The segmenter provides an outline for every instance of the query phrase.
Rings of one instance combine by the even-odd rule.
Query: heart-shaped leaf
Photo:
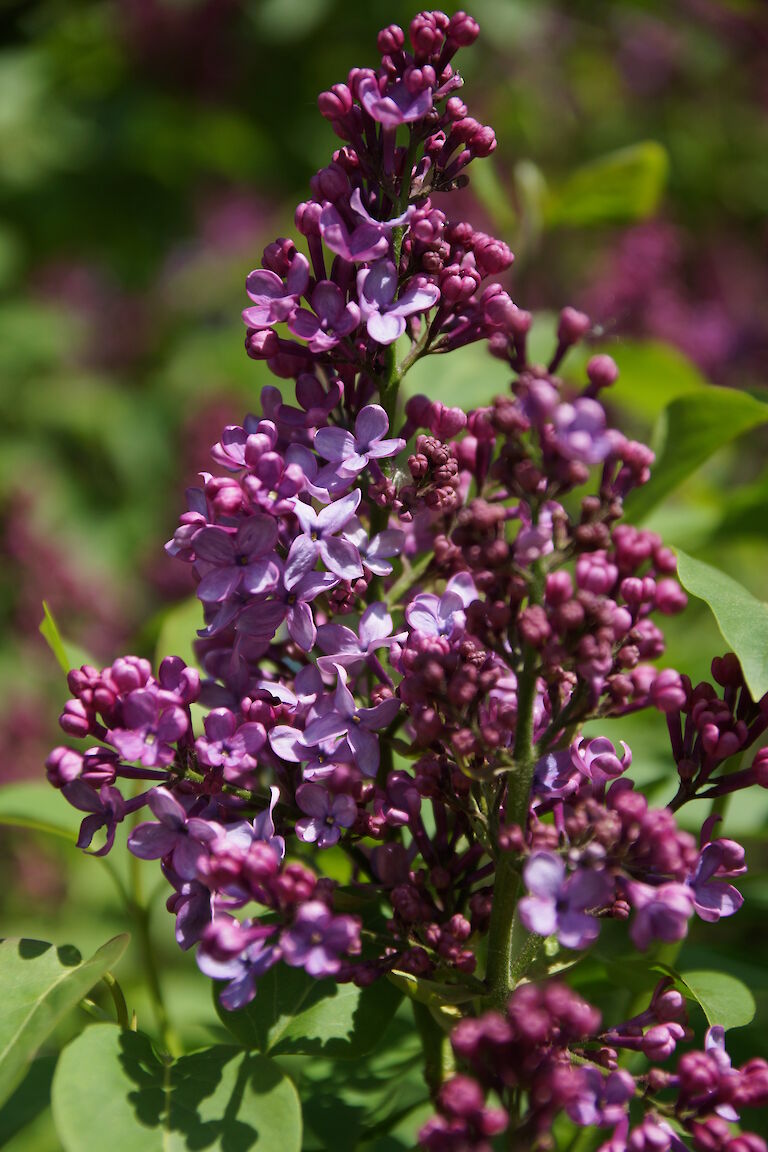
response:
[[[217,1010],[223,1023],[244,1046],[273,1055],[303,1054],[345,1059],[356,1058],[373,1049],[393,1015],[401,998],[401,992],[387,981],[382,980],[363,990],[351,983],[339,984],[334,981],[314,979],[302,970],[281,965],[273,968],[260,979],[256,997],[250,1004],[236,1012],[229,1012],[222,1008],[216,995]]]
[[[52,1096],[54,1121],[65,1152],[179,1152],[183,1149],[228,1152],[301,1152],[301,1109],[295,1086],[274,1061],[262,1055],[247,1053],[233,1046],[216,1045],[175,1061],[159,1058],[147,1036],[104,1023],[90,1026],[62,1052],[54,1078]]]
[[[27,1072],[27,1067],[41,1045],[61,1020],[119,960],[128,943],[129,935],[120,935],[107,942],[87,961],[83,963],[77,950],[70,946],[57,947],[52,944],[28,939],[8,939],[0,942],[0,999],[3,1009],[0,1019],[0,1103],[8,1097]]]

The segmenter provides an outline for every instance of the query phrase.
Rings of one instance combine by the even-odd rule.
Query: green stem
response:
[[[523,975],[528,964],[529,934],[520,932],[512,933],[520,880],[517,862],[509,853],[502,853],[498,859],[490,924],[486,978],[491,1000],[499,1008],[505,1004],[516,979]],[[534,708],[536,685],[536,655],[533,649],[525,648],[524,665],[518,679],[518,711],[514,750],[514,766],[507,777],[508,785],[506,820],[526,828],[531,785],[535,761],[533,745]]]
[[[149,918],[149,909],[144,902],[140,860],[129,854],[129,861],[132,897],[130,907],[135,927],[137,941],[142,961],[147,988],[152,1004],[157,1026],[165,1049],[173,1056],[181,1055],[182,1048],[178,1038],[169,1020],[165,1005],[152,943]]]
[[[492,913],[489,930],[486,975],[486,982],[489,986],[491,1002],[499,1009],[505,1007],[511,988],[512,950],[512,925],[520,880],[515,861],[508,852],[499,857],[494,884]]]
[[[424,1077],[433,1099],[437,1096],[445,1077],[452,1069],[452,1057],[447,1035],[435,1019],[429,1007],[412,999],[414,1021],[421,1041],[424,1058]]]
[[[109,991],[115,1007],[116,1017],[118,1025],[124,1029],[129,1029],[129,1019],[127,1006],[123,992],[120,985],[111,972],[107,972],[102,978],[103,982]]]

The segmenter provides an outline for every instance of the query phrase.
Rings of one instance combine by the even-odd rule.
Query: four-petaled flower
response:
[[[426,312],[436,305],[440,297],[440,291],[436,285],[415,278],[395,301],[398,284],[398,276],[394,264],[388,260],[382,260],[358,273],[357,284],[361,315],[366,323],[369,336],[379,344],[388,345],[393,343],[405,332],[407,316]]]
[[[275,272],[264,269],[258,269],[251,272],[246,281],[246,291],[255,306],[245,309],[242,314],[244,322],[252,328],[268,327],[276,323],[288,320],[297,310],[299,298],[306,293],[309,283],[309,264],[307,258],[300,253],[295,253],[284,282]]]
[[[344,294],[337,284],[328,280],[322,280],[315,286],[311,296],[312,312],[306,309],[298,309],[288,321],[288,327],[293,334],[307,341],[310,352],[327,352],[357,328],[360,322],[360,310],[355,302],[346,303]]]
[[[241,590],[249,595],[258,595],[274,588],[279,577],[279,570],[273,550],[277,539],[277,526],[273,517],[256,513],[239,526],[235,535],[215,526],[202,528],[194,539],[194,548],[198,561],[203,561],[201,568],[205,573],[197,588],[197,597],[206,602],[222,602]]]
[[[394,698],[388,699],[371,708],[359,708],[352,694],[347,687],[347,675],[343,667],[336,665],[338,680],[332,710],[309,722],[303,734],[302,741],[307,747],[335,737],[345,736],[360,771],[368,777],[375,776],[380,760],[379,740],[373,733],[388,726],[394,719],[400,709],[400,701]]]
[[[342,956],[357,953],[360,948],[360,926],[353,917],[345,915],[334,915],[321,901],[313,900],[300,906],[291,927],[282,933],[280,942],[283,958],[292,967],[303,967],[310,975],[319,979],[337,974],[340,969]]]
[[[346,794],[332,795],[320,784],[309,782],[299,786],[296,791],[296,800],[299,807],[306,815],[298,820],[295,825],[296,833],[302,841],[317,844],[319,848],[330,847],[339,840],[342,830],[349,828],[353,825],[357,816],[357,806],[353,798]]]
[[[316,434],[314,444],[316,451],[325,459],[336,465],[336,470],[344,477],[354,477],[366,468],[371,459],[379,459],[396,455],[405,445],[406,441],[400,438],[383,439],[389,428],[389,420],[384,409],[378,405],[368,405],[361,409],[356,418],[354,434],[339,427],[328,427],[320,429]]]
[[[189,815],[177,798],[165,786],[152,789],[147,798],[147,802],[158,822],[142,822],[132,831],[128,839],[128,846],[133,855],[141,859],[150,860],[169,857],[171,866],[182,880],[189,881],[197,878],[199,861],[207,852],[206,846],[225,833],[222,826],[208,819]]]
[[[109,738],[124,759],[130,762],[138,761],[145,767],[165,766],[171,763],[175,754],[173,746],[187,731],[189,724],[186,712],[177,705],[165,703],[152,689],[138,689],[128,694],[123,704],[121,726],[110,731]]]
[[[357,489],[317,512],[310,505],[297,501],[294,507],[294,512],[302,530],[291,546],[286,563],[284,581],[297,579],[310,571],[319,557],[329,571],[342,579],[353,580],[362,577],[363,571],[358,551],[351,541],[337,536],[356,512],[361,499],[361,491]]]
[[[611,901],[615,886],[607,873],[593,869],[579,869],[567,877],[564,861],[553,853],[542,851],[533,854],[524,866],[523,877],[530,895],[521,899],[518,906],[521,921],[528,930],[544,937],[556,934],[561,944],[567,948],[584,949],[598,937],[600,924],[594,913]]]

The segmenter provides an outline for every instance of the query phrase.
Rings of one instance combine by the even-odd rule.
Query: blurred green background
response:
[[[0,7],[0,770],[3,782],[39,779],[65,693],[64,679],[37,632],[45,598],[69,639],[106,663],[119,652],[188,649],[190,584],[186,567],[165,558],[162,547],[220,428],[255,408],[268,372],[243,352],[243,281],[269,239],[292,231],[293,207],[338,143],[316,109],[316,95],[356,66],[376,63],[375,32],[393,20],[407,26],[416,6],[374,0],[3,0]],[[500,147],[450,208],[509,241],[518,256],[507,285],[519,305],[543,312],[533,336],[545,356],[557,310],[568,302],[589,310],[623,374],[612,403],[625,428],[647,436],[668,401],[718,385],[764,396],[768,378],[768,9],[763,0],[478,0],[468,8],[481,21],[481,40],[458,59],[470,112],[496,129]],[[719,450],[649,522],[677,544],[737,576],[756,595],[768,599],[765,429]],[[126,925],[102,866],[35,834],[2,828],[0,863],[5,877],[1,932],[70,940],[86,951]],[[735,955],[768,1020],[768,945],[754,934],[768,907],[768,884],[747,878],[745,911],[718,931],[701,925],[686,948],[698,966]],[[171,1009],[188,1044],[205,1039],[214,1022],[204,983],[175,947],[160,898],[155,909]],[[478,381],[477,403],[504,387],[504,371],[478,349],[421,368],[417,385],[469,403],[467,379]],[[723,643],[704,605],[696,604],[670,630],[669,663],[698,678]],[[663,723],[623,726],[643,779],[663,797],[670,790]],[[764,868],[768,805],[762,795],[732,806],[728,832],[746,837],[754,871]],[[12,1147],[29,1152],[57,1147],[45,1114]],[[733,1038],[736,1057],[755,1051],[761,1030],[755,1025]],[[57,820],[66,826],[65,805],[52,795]]]

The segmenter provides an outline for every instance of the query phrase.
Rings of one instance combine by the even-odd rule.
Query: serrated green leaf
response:
[[[745,1026],[751,1022],[755,1015],[756,1007],[752,994],[746,985],[732,975],[722,972],[706,970],[694,970],[677,974],[679,981],[701,1007],[710,1025],[720,1025],[726,1030]]]
[[[280,965],[274,967],[260,979],[256,999],[235,1013],[222,1008],[216,994],[216,1005],[220,1019],[244,1046],[272,1055],[320,1055],[337,1059],[355,1059],[374,1048],[395,1011],[402,993],[383,980],[363,990],[351,983],[339,984],[335,981],[314,979],[302,970]]]
[[[733,578],[704,562],[690,556],[676,548],[679,580],[688,592],[707,603],[713,614],[724,639],[739,659],[750,692],[756,701],[768,692],[768,605],[756,598]]]
[[[106,942],[87,962],[82,962],[76,949],[33,940],[10,939],[0,942],[0,997],[4,1010],[0,1018],[0,1102],[6,1100],[25,1076],[28,1066],[41,1045],[61,1020],[119,960],[129,940],[126,934]]]
[[[221,1044],[173,1061],[159,1058],[146,1035],[99,1023],[88,1028],[63,1051],[54,1078],[52,1096],[54,1119],[64,1152],[143,1152],[180,1152],[184,1149],[206,1149],[213,1152],[301,1152],[301,1107],[293,1084],[272,1059]]]
[[[652,442],[657,457],[649,482],[629,495],[625,503],[626,515],[631,521],[638,522],[644,519],[657,505],[722,447],[744,433],[768,422],[768,405],[743,392],[711,386],[697,395],[694,401],[684,396],[670,402],[658,420]]]
[[[573,170],[565,179],[551,189],[544,206],[544,223],[546,227],[571,226],[581,227],[611,223],[625,223],[645,218],[655,211],[663,190],[668,170],[668,158],[665,149],[655,141],[645,141],[619,150],[598,158]]]

